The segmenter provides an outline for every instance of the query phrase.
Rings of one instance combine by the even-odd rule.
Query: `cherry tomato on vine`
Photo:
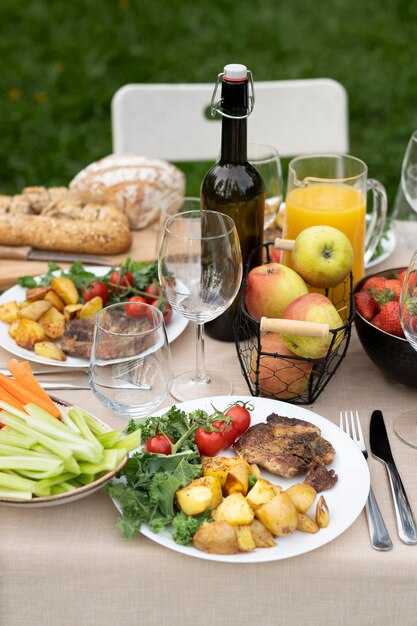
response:
[[[125,311],[127,316],[139,319],[148,317],[149,313],[149,310],[147,306],[140,306],[140,303],[145,305],[145,298],[141,296],[132,296],[128,301],[125,307]]]
[[[250,426],[251,419],[249,411],[245,406],[238,405],[234,405],[225,412],[225,415],[232,418],[232,423],[236,430],[239,435],[243,434]]]
[[[162,302],[158,299],[154,300],[153,300],[150,304],[157,308],[159,308],[162,312],[165,324],[167,324],[170,319],[171,319],[172,315],[172,308],[170,304],[165,300],[162,301]]]
[[[133,275],[130,271],[114,270],[110,276],[109,282],[113,290],[117,290],[119,287],[123,288],[130,287],[134,285],[134,279]]]
[[[149,285],[145,290],[145,293],[149,296],[145,296],[146,302],[149,304],[153,304],[153,303],[157,297],[158,298],[160,294],[160,286],[159,284],[154,282]]]
[[[228,426],[225,422],[220,421],[216,421],[211,424],[216,428],[221,429],[221,433],[225,442],[225,447],[230,447],[234,442],[238,436],[238,432],[231,421]]]
[[[82,296],[85,302],[89,301],[93,298],[98,296],[102,298],[103,306],[106,306],[109,296],[109,290],[106,284],[100,281],[96,281],[83,287],[82,292]]]
[[[173,444],[176,443],[172,437],[163,435],[164,434],[158,434],[148,439],[145,444],[145,451],[158,454],[171,455],[172,449],[170,442]]]
[[[194,440],[196,444],[201,455],[208,456],[215,456],[219,452],[225,447],[225,441],[222,433],[217,431],[213,431],[211,432],[205,431],[203,427],[199,427],[196,432]]]

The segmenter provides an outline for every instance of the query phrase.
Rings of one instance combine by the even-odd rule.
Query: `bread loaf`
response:
[[[12,196],[0,196],[0,244],[8,246],[28,245],[34,248],[46,250],[55,250],[69,252],[112,255],[124,253],[130,248],[132,240],[127,217],[115,207],[77,202],[71,197],[68,188],[60,187],[47,189],[43,187],[25,188],[20,195]]]
[[[185,185],[185,176],[179,169],[167,162],[159,159],[130,154],[112,154],[88,166],[76,175],[69,185],[72,196],[78,200],[103,204],[111,204],[121,210],[128,217],[130,228],[135,229],[142,229],[158,219],[161,211],[171,211],[180,206],[184,197]]]

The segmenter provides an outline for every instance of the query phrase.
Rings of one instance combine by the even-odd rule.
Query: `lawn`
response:
[[[25,185],[64,185],[85,165],[111,152],[110,103],[112,95],[122,85],[129,82],[213,82],[225,63],[242,62],[252,69],[256,81],[328,76],[340,81],[349,92],[351,153],[368,162],[370,174],[385,184],[392,203],[398,182],[402,158],[410,134],[417,126],[417,65],[414,61],[417,4],[399,0],[348,3],[344,0],[283,2],[278,0],[239,0],[211,0],[207,2],[172,0],[155,0],[146,3],[139,0],[70,0],[28,0],[20,4],[14,0],[3,0],[0,6],[2,29],[0,48],[2,70],[0,76],[1,105],[0,112],[0,193],[16,193]],[[188,193],[197,194],[206,165],[187,168]]]

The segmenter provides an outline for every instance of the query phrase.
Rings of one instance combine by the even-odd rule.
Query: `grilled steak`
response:
[[[334,459],[335,451],[331,444],[321,437],[321,432],[318,427],[308,422],[299,419],[280,416],[273,413],[267,417],[267,422],[252,426],[236,441],[233,447],[237,454],[245,459],[250,463],[255,463],[272,473],[284,477],[291,477],[306,472],[311,463],[315,461],[323,465],[328,464]]]
[[[332,488],[336,483],[338,479],[337,475],[333,469],[328,469],[323,465],[319,462],[313,461],[310,465],[308,469],[306,477],[303,481],[308,484],[316,490],[317,492]]]
[[[76,318],[68,323],[67,323],[65,331],[60,341],[61,348],[63,352],[73,357],[85,359],[89,359],[90,357],[93,338],[94,326],[94,320],[87,318]]]

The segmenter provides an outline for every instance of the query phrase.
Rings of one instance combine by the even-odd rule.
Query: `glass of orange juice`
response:
[[[383,233],[387,210],[387,197],[384,187],[377,180],[367,178],[367,165],[358,158],[348,155],[330,154],[298,156],[289,163],[286,203],[283,235],[284,239],[295,239],[302,230],[314,225],[327,225],[335,227],[345,233],[351,241],[354,252],[353,274],[355,283],[364,275],[364,263],[370,260]],[[366,218],[367,209],[366,204],[368,191],[373,191],[373,197],[371,218],[368,224]],[[283,263],[291,266],[291,253],[286,251],[283,255]]]

